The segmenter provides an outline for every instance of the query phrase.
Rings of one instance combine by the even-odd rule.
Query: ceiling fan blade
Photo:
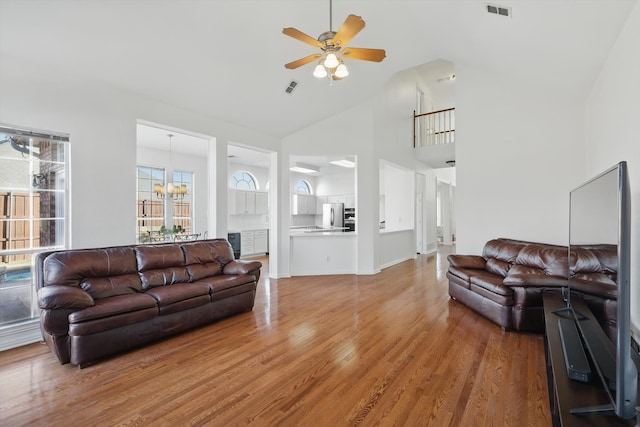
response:
[[[381,62],[386,56],[385,50],[381,49],[357,48],[346,48],[342,50],[343,56],[348,59],[353,59],[369,61],[376,62]]]
[[[323,48],[324,46],[322,43],[308,35],[296,29],[296,28],[289,27],[282,29],[282,33],[312,46],[317,47]]]
[[[333,44],[338,47],[343,47],[365,27],[365,21],[359,16],[351,14],[346,19],[336,34],[333,38]]]
[[[313,54],[308,56],[289,63],[285,64],[285,68],[290,69],[295,69],[303,65],[307,64],[316,60],[320,59],[322,56],[321,54]]]

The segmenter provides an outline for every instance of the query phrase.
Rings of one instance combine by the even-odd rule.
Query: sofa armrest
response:
[[[50,310],[59,309],[81,309],[95,305],[94,299],[86,292],[79,288],[69,286],[57,285],[51,285],[39,289],[37,293],[38,295],[38,305],[40,309]]]
[[[540,274],[513,274],[506,276],[503,282],[503,285],[511,287],[527,287],[550,288],[557,288],[568,287],[568,280],[562,277]]]
[[[480,256],[472,255],[459,255],[453,254],[446,257],[450,265],[458,268],[481,269],[483,270],[486,269],[486,260]]]
[[[258,261],[244,260],[235,260],[230,262],[225,265],[222,272],[223,274],[238,275],[242,275],[251,274],[262,267],[262,263]]]

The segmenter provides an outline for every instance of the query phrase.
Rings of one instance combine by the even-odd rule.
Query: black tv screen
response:
[[[609,288],[617,293],[616,322],[615,330],[611,333],[615,346],[615,379],[607,378],[594,360],[597,373],[610,399],[610,405],[594,408],[584,408],[584,412],[613,411],[619,418],[634,418],[637,401],[637,370],[631,358],[631,329],[630,306],[631,292],[630,269],[630,231],[631,211],[629,182],[626,162],[620,162],[570,192],[569,253],[569,290],[579,290],[586,284],[596,281],[598,286],[605,290]],[[576,322],[581,332],[585,346],[592,358],[603,344],[591,339],[581,328],[581,320]],[[592,267],[584,268],[587,256],[592,256],[597,251],[600,266],[597,270]],[[574,317],[580,318],[577,312]]]

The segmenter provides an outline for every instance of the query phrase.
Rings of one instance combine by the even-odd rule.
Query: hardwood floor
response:
[[[60,365],[44,344],[38,343],[0,353],[0,426],[137,425],[292,426],[549,426],[550,420],[542,335],[507,332],[447,297],[446,253],[434,257],[422,255],[371,276],[339,275],[270,280],[264,267],[253,311],[106,360],[82,370],[72,365]]]

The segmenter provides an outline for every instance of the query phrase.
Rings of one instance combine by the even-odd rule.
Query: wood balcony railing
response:
[[[455,142],[455,107],[421,114],[416,114],[414,109],[414,148],[431,146],[451,143]]]

